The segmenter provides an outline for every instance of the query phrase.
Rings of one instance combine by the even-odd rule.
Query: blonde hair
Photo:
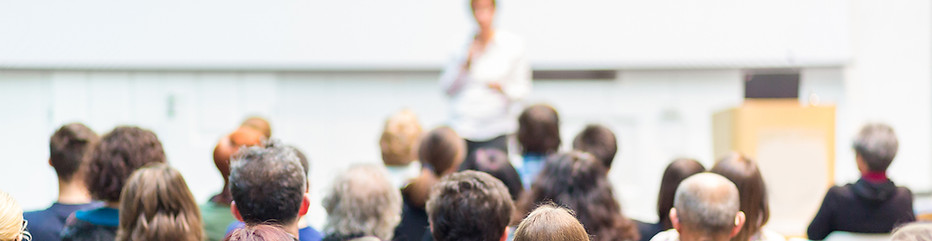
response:
[[[418,158],[418,146],[422,132],[422,129],[417,117],[413,112],[407,109],[404,109],[392,115],[386,120],[383,132],[380,138],[380,145],[383,162],[387,165],[406,165]]]
[[[200,213],[193,196],[180,173],[167,165],[159,163],[141,168],[134,172],[129,178],[122,191],[120,206],[119,228],[115,240],[119,241],[136,240],[179,240],[202,241],[205,237]]]
[[[8,193],[0,191],[0,241],[10,241],[31,240],[31,235],[25,231],[26,225],[23,218],[23,210],[16,200]]]
[[[583,225],[576,219],[571,210],[565,208],[559,207],[552,203],[545,203],[529,214],[518,226],[515,232],[514,241],[586,241],[590,240]]]

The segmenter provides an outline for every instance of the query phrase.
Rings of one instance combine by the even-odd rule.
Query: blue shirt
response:
[[[102,206],[102,203],[74,204],[63,204],[55,202],[48,209],[33,211],[23,213],[24,219],[28,220],[28,224],[27,228],[32,235],[33,240],[50,241],[60,241],[60,234],[65,224],[66,219],[75,211],[94,208]]]
[[[301,241],[321,241],[323,237],[320,232],[309,226],[304,228],[299,229],[299,235],[298,239]],[[227,235],[228,235],[237,229],[243,228],[246,225],[240,221],[235,221],[229,225],[227,229]]]
[[[536,154],[532,153],[528,153],[523,156],[523,165],[517,170],[520,176],[523,185],[525,190],[529,190],[531,185],[537,176],[544,167],[546,160],[547,155]]]

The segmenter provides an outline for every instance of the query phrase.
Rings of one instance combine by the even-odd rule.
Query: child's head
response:
[[[529,153],[548,154],[556,152],[559,148],[561,142],[559,130],[559,117],[557,112],[553,107],[543,104],[536,104],[526,108],[520,115],[518,119],[519,126],[517,136],[524,153]]]
[[[448,127],[439,127],[432,130],[425,135],[421,141],[418,150],[420,160],[425,168],[431,169],[436,176],[442,176],[456,171],[466,156],[466,148],[465,141],[457,135],[457,133]]]

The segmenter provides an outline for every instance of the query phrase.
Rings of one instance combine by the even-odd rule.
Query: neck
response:
[[[679,232],[679,240],[682,241],[727,241],[730,239],[727,234],[721,235],[707,234],[701,233],[697,234],[692,232]]]
[[[486,44],[491,41],[491,40],[494,35],[494,30],[490,29],[480,29],[476,37],[481,43]]]
[[[115,209],[119,209],[120,203],[119,201],[106,201],[104,206]]]
[[[885,172],[881,171],[870,171],[862,173],[862,178],[870,182],[884,182],[888,180],[888,179]]]
[[[90,203],[92,199],[85,185],[80,178],[72,178],[72,181],[66,181],[59,179],[59,189],[58,198],[57,202],[63,204],[83,204]]]
[[[290,234],[297,238],[301,238],[299,236],[299,229],[297,223],[298,223],[297,220],[295,221],[281,226],[283,230],[284,230]]]
[[[219,205],[226,206],[230,206],[232,201],[232,196],[228,187],[229,182],[225,181],[224,187],[220,193],[215,195],[216,196],[211,197],[210,201]]]

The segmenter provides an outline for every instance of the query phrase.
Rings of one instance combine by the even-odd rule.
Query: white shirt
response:
[[[463,138],[474,141],[486,141],[496,137],[514,132],[517,128],[517,113],[519,108],[516,104],[530,93],[531,85],[531,70],[525,55],[525,47],[523,41],[515,35],[502,31],[496,31],[484,51],[473,57],[469,69],[464,71],[464,65],[468,55],[468,46],[459,52],[446,68],[440,78],[441,89],[450,98],[451,110],[450,126]],[[499,83],[502,88],[501,92],[489,87],[489,83]]]
[[[758,234],[751,238],[752,241],[785,241],[786,239],[781,235],[766,228],[762,228]],[[666,231],[659,233],[649,240],[651,241],[679,241],[679,234],[675,229],[671,229]]]

